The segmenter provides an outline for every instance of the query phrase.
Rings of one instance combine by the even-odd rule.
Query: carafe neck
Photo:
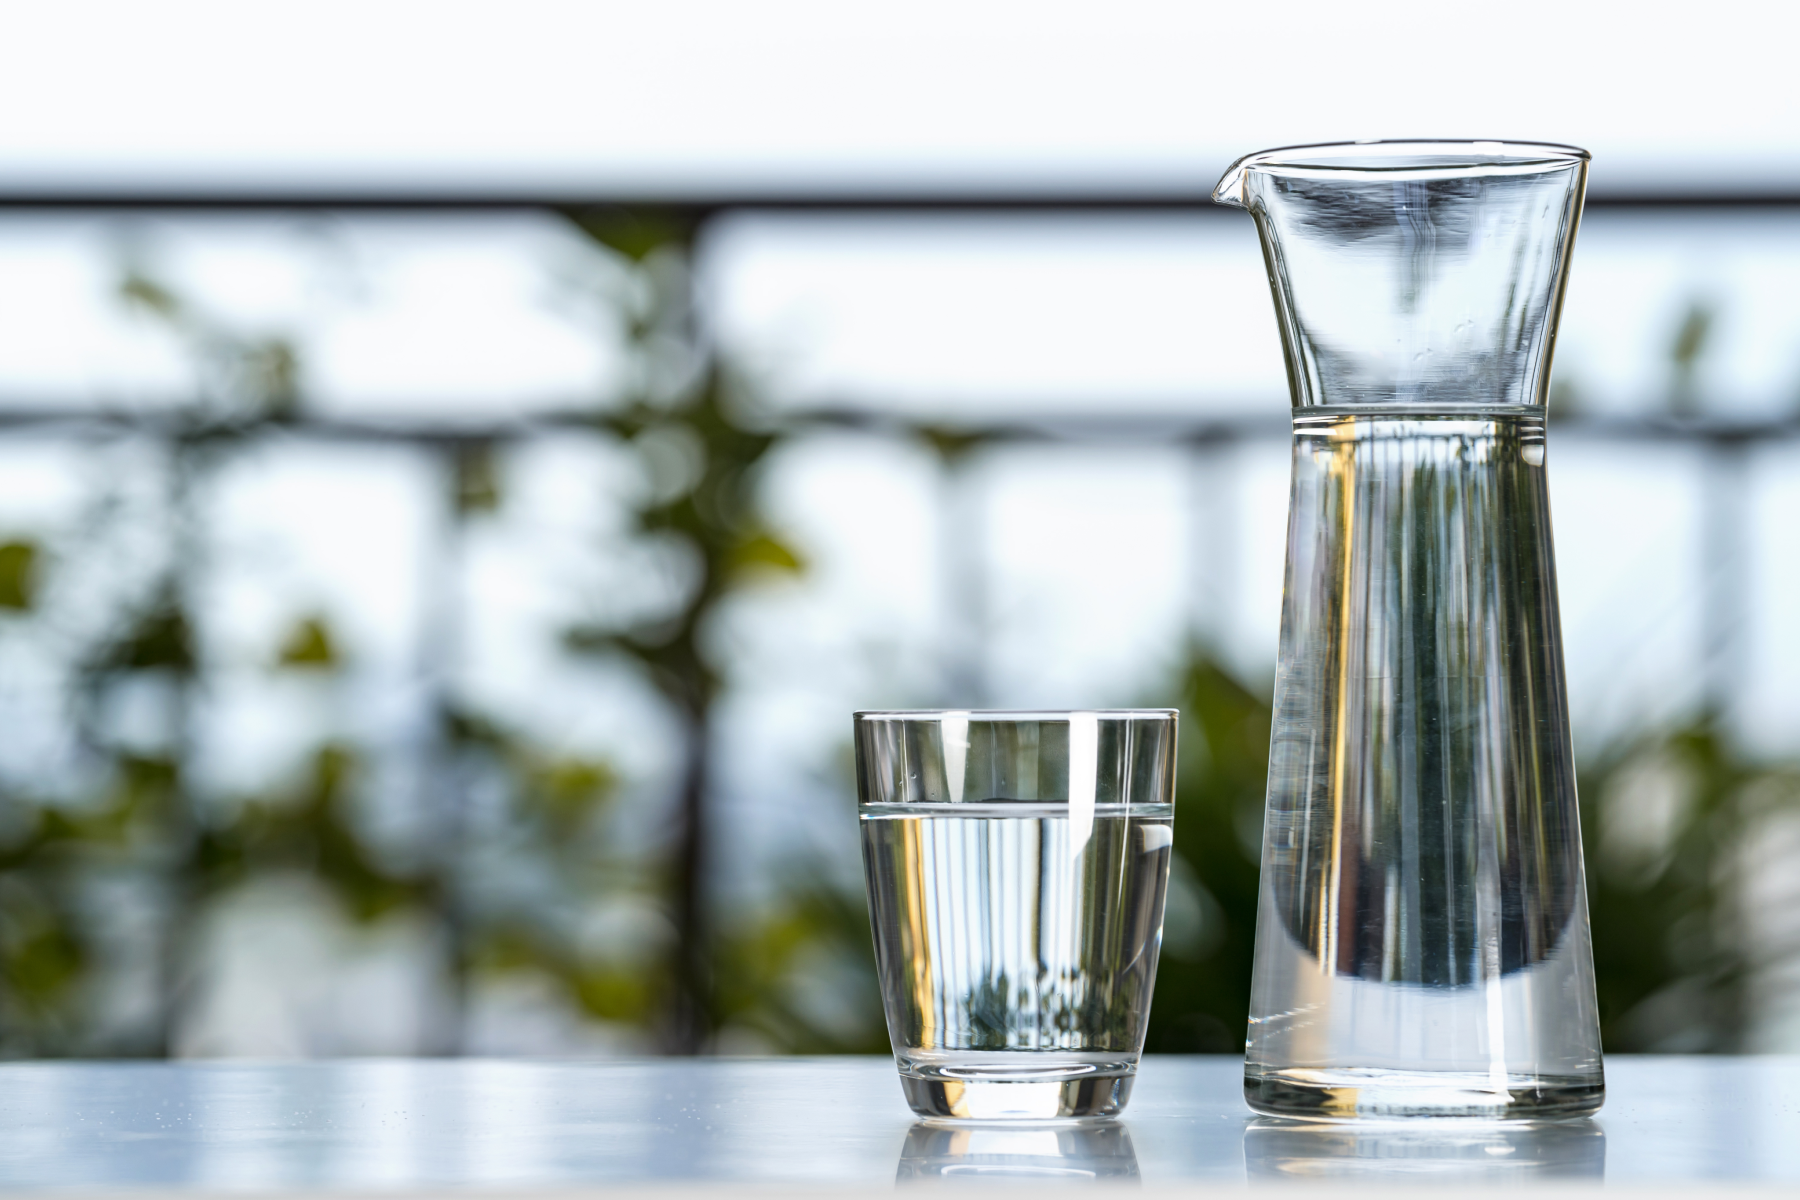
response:
[[[1543,406],[1568,267],[1585,185],[1587,156],[1570,148],[1470,142],[1305,147],[1252,156],[1234,167],[1214,197],[1247,208],[1256,220],[1281,329],[1294,407],[1367,407],[1441,412]]]

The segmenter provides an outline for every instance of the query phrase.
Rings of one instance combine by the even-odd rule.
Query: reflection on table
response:
[[[0,1191],[176,1189],[247,1192],[594,1188],[650,1183],[876,1188],[904,1179],[995,1174],[986,1168],[1041,1168],[1015,1181],[1104,1178],[1158,1185],[1322,1180],[1529,1183],[1649,1184],[1663,1188],[1720,1181],[1800,1183],[1800,1064],[1790,1057],[1613,1057],[1607,1061],[1608,1101],[1597,1121],[1535,1127],[1449,1122],[1359,1127],[1253,1120],[1242,1102],[1242,1058],[1151,1056],[1121,1123],[1010,1128],[916,1125],[901,1096],[891,1057],[838,1059],[585,1062],[430,1060],[298,1064],[0,1063]]]
[[[1245,1169],[1251,1182],[1288,1182],[1316,1178],[1363,1181],[1492,1184],[1562,1180],[1600,1181],[1605,1176],[1605,1132],[1592,1120],[1522,1125],[1490,1123],[1472,1124],[1450,1119],[1367,1126],[1258,1119],[1246,1127],[1244,1142]]]
[[[1128,1128],[1117,1122],[1045,1125],[984,1125],[952,1126],[921,1121],[910,1128],[897,1169],[898,1184],[933,1180],[1114,1181],[1139,1178],[1139,1167]]]

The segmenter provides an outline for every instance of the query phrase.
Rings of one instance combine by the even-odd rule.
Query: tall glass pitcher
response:
[[[1586,181],[1587,153],[1556,145],[1436,141],[1324,145],[1268,151],[1239,160],[1216,188],[1214,200],[1250,210],[1259,231],[1285,350],[1293,405],[1293,476],[1246,1075],[1249,1105],[1266,1114],[1317,1117],[1444,1115],[1533,1118],[1586,1114],[1601,1104],[1603,1083],[1545,474],[1545,402],[1554,338]]]

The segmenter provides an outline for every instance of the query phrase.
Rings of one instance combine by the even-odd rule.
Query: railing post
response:
[[[1751,584],[1747,522],[1753,519],[1749,499],[1751,457],[1747,438],[1732,429],[1713,433],[1702,444],[1701,546],[1702,588],[1702,711],[1707,719],[1728,730],[1738,706],[1738,692],[1744,681],[1744,637]]]
[[[1188,608],[1187,633],[1192,644],[1218,654],[1229,644],[1237,616],[1235,588],[1242,574],[1237,523],[1237,435],[1215,429],[1186,442],[1187,536],[1185,540]]]
[[[940,624],[939,685],[945,706],[975,708],[988,703],[987,654],[988,620],[986,578],[988,543],[985,481],[981,477],[978,456],[981,438],[929,428],[923,432],[940,456],[936,536],[940,577]]]

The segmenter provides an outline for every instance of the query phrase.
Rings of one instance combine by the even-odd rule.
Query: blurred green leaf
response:
[[[460,517],[496,511],[501,505],[502,495],[494,448],[486,443],[473,443],[459,447],[455,455],[455,509]]]
[[[140,307],[161,318],[172,321],[180,319],[184,310],[179,300],[170,290],[141,272],[133,270],[127,272],[120,285],[120,294],[128,302]]]
[[[598,1018],[617,1022],[644,1023],[651,1014],[655,993],[652,979],[643,969],[623,968],[601,969],[582,971],[575,980],[576,996],[584,1009]]]
[[[237,352],[244,389],[260,415],[273,418],[289,418],[298,411],[300,401],[299,358],[291,343],[281,337],[245,343]]]
[[[728,569],[736,576],[760,571],[788,574],[801,574],[805,569],[805,563],[798,553],[784,543],[768,533],[757,533],[741,541],[731,552]]]
[[[1715,311],[1710,305],[1696,301],[1691,303],[1685,312],[1671,344],[1670,354],[1671,360],[1678,369],[1691,369],[1706,349],[1715,320]]]
[[[0,876],[0,981],[0,1013],[5,1019],[0,1028],[0,1046],[14,1039],[23,1027],[66,1024],[72,1014],[67,1011],[89,954],[77,933],[76,914],[41,882],[13,874]]]
[[[362,758],[348,744],[326,743],[315,751],[301,772],[277,795],[242,805],[233,821],[207,830],[203,852],[208,874],[206,891],[218,892],[254,874],[275,870],[304,870],[330,888],[357,921],[372,921],[400,908],[432,908],[439,894],[438,885],[425,873],[400,869],[374,853],[358,830],[352,811],[354,786],[361,774]]]
[[[0,608],[20,612],[31,611],[36,601],[40,555],[38,544],[29,540],[16,539],[0,544]]]
[[[617,631],[604,626],[593,624],[578,624],[564,630],[560,639],[563,648],[575,654],[594,655],[609,653],[620,648],[621,637]]]
[[[191,631],[185,610],[170,595],[166,594],[139,612],[117,640],[102,648],[94,666],[101,671],[167,669],[182,673],[191,672],[195,664]]]
[[[530,931],[517,925],[503,922],[492,922],[483,928],[471,949],[471,969],[478,974],[497,976],[538,968],[547,956]]]
[[[524,803],[528,810],[548,822],[551,836],[560,843],[577,835],[613,794],[617,786],[617,777],[609,764],[595,760],[575,758],[559,758],[527,767],[527,784]]]
[[[574,218],[576,226],[594,240],[635,263],[641,263],[657,250],[668,248],[686,249],[697,227],[693,218],[684,214],[650,208],[607,207],[584,212]]]
[[[277,661],[280,666],[316,669],[334,669],[342,664],[329,624],[323,616],[311,615],[298,620],[284,638],[278,652]]]
[[[1709,343],[1717,315],[1711,305],[1697,299],[1688,306],[1672,340],[1670,355],[1673,372],[1669,402],[1672,411],[1681,414],[1691,414],[1699,410],[1699,398],[1696,385],[1699,363]]]
[[[301,400],[301,360],[293,342],[287,337],[245,333],[212,316],[139,268],[128,266],[121,279],[118,292],[127,303],[163,321],[184,345],[197,370],[198,392],[184,415],[201,418],[186,435],[191,445],[240,438],[260,423],[287,421],[299,411]]]
[[[181,764],[172,757],[126,754],[118,759],[118,781],[111,810],[122,820],[136,819],[151,825],[166,823],[178,804],[182,778]]]
[[[983,444],[981,435],[938,425],[925,425],[918,428],[918,434],[946,465],[955,465]]]

